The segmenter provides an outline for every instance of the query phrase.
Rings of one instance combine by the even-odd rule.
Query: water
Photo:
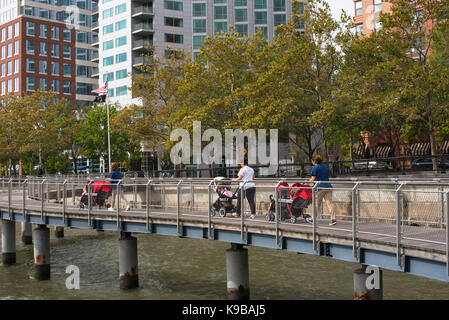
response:
[[[33,279],[33,247],[23,245],[20,240],[20,224],[17,224],[17,264],[13,266],[0,266],[0,299],[152,299],[226,299],[225,251],[230,245],[226,243],[195,239],[182,239],[174,237],[155,235],[135,235],[138,239],[139,278],[140,288],[128,291],[120,291],[118,276],[118,232],[103,232],[65,228],[65,238],[55,239],[51,228],[51,250],[52,272],[50,281],[38,281]],[[252,299],[353,299],[353,272],[360,265],[325,258],[254,247],[249,247],[250,289]],[[384,270],[384,299],[449,299],[449,284],[392,271]],[[65,285],[66,278],[70,275],[64,272],[68,265],[77,265],[80,270],[80,290],[68,290]]]

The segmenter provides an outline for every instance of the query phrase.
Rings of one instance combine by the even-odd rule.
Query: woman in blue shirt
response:
[[[318,194],[317,198],[318,208],[318,212],[321,212],[322,204],[324,200],[328,209],[330,213],[331,221],[329,225],[336,225],[336,215],[333,203],[332,202],[332,185],[329,183],[320,183],[317,187]],[[311,177],[310,182],[322,182],[329,181],[329,171],[327,167],[321,163],[322,161],[321,157],[318,154],[312,161],[313,167],[311,173]],[[307,221],[312,223],[312,219],[308,218]]]
[[[118,182],[122,179],[122,176],[117,163],[113,162],[111,165],[109,179],[111,180],[112,200],[112,206],[107,210],[111,211],[115,211],[114,206],[115,204],[116,206],[117,186]],[[121,192],[120,195],[120,199],[124,201],[125,205],[125,210],[128,211],[130,207],[125,197],[123,192]]]

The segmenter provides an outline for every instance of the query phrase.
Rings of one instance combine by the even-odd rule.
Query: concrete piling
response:
[[[55,229],[55,233],[54,233],[56,238],[63,238],[64,236],[64,227],[62,227],[56,226]]]
[[[377,267],[363,266],[363,267],[354,271],[354,300],[383,300],[383,281],[382,270]]]
[[[16,263],[16,238],[15,234],[16,230],[15,223],[16,222],[7,220],[2,220],[2,263],[5,265],[12,265]]]
[[[23,244],[28,245],[32,244],[32,224],[28,222],[22,222],[21,225],[21,239]]]
[[[39,225],[34,230],[33,239],[34,237],[34,253],[35,279],[40,280],[46,280],[50,279],[50,232],[49,228],[44,225]]]
[[[240,244],[235,244],[231,243],[231,248],[226,251],[226,260],[227,282],[227,291],[229,300],[249,300],[250,297],[249,280],[248,250]]]
[[[120,284],[120,288],[125,290],[130,289],[136,288],[139,286],[138,279],[138,266],[137,243],[137,238],[131,236],[131,233],[127,232],[121,232],[119,240],[119,262]]]

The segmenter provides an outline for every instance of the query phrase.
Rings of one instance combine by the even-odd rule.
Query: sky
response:
[[[334,17],[338,19],[340,15],[342,9],[346,11],[346,13],[350,15],[350,16],[354,16],[354,4],[353,0],[327,0],[329,4],[331,7]]]

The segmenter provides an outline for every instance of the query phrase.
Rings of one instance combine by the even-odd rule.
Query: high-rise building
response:
[[[47,0],[33,1],[1,0],[0,5],[0,95],[12,92],[16,95],[20,95],[40,89],[59,93],[59,97],[64,98],[79,104],[92,101],[95,97],[89,91],[97,86],[98,81],[91,76],[97,72],[97,65],[90,61],[93,53],[91,25],[92,21],[91,13],[92,7],[92,0]]]
[[[132,98],[131,85],[131,75],[137,71],[136,67],[145,63],[142,54],[148,45],[155,46],[154,54],[161,56],[170,56],[169,50],[182,50],[196,56],[206,36],[212,36],[221,31],[227,32],[231,25],[242,35],[252,36],[259,27],[268,41],[272,41],[274,36],[274,28],[278,25],[286,23],[292,17],[292,0],[161,0],[155,1],[133,0],[99,0],[98,10],[92,13],[98,17],[98,25],[94,24],[94,31],[98,30],[99,36],[98,46],[99,76],[99,87],[108,81],[108,102],[113,103],[118,102],[122,107],[139,101]]]
[[[355,12],[354,20],[356,27],[356,32],[361,35],[366,36],[370,34],[374,31],[378,30],[382,27],[379,18],[381,13],[386,13],[391,11],[391,3],[380,0],[354,0]]]

